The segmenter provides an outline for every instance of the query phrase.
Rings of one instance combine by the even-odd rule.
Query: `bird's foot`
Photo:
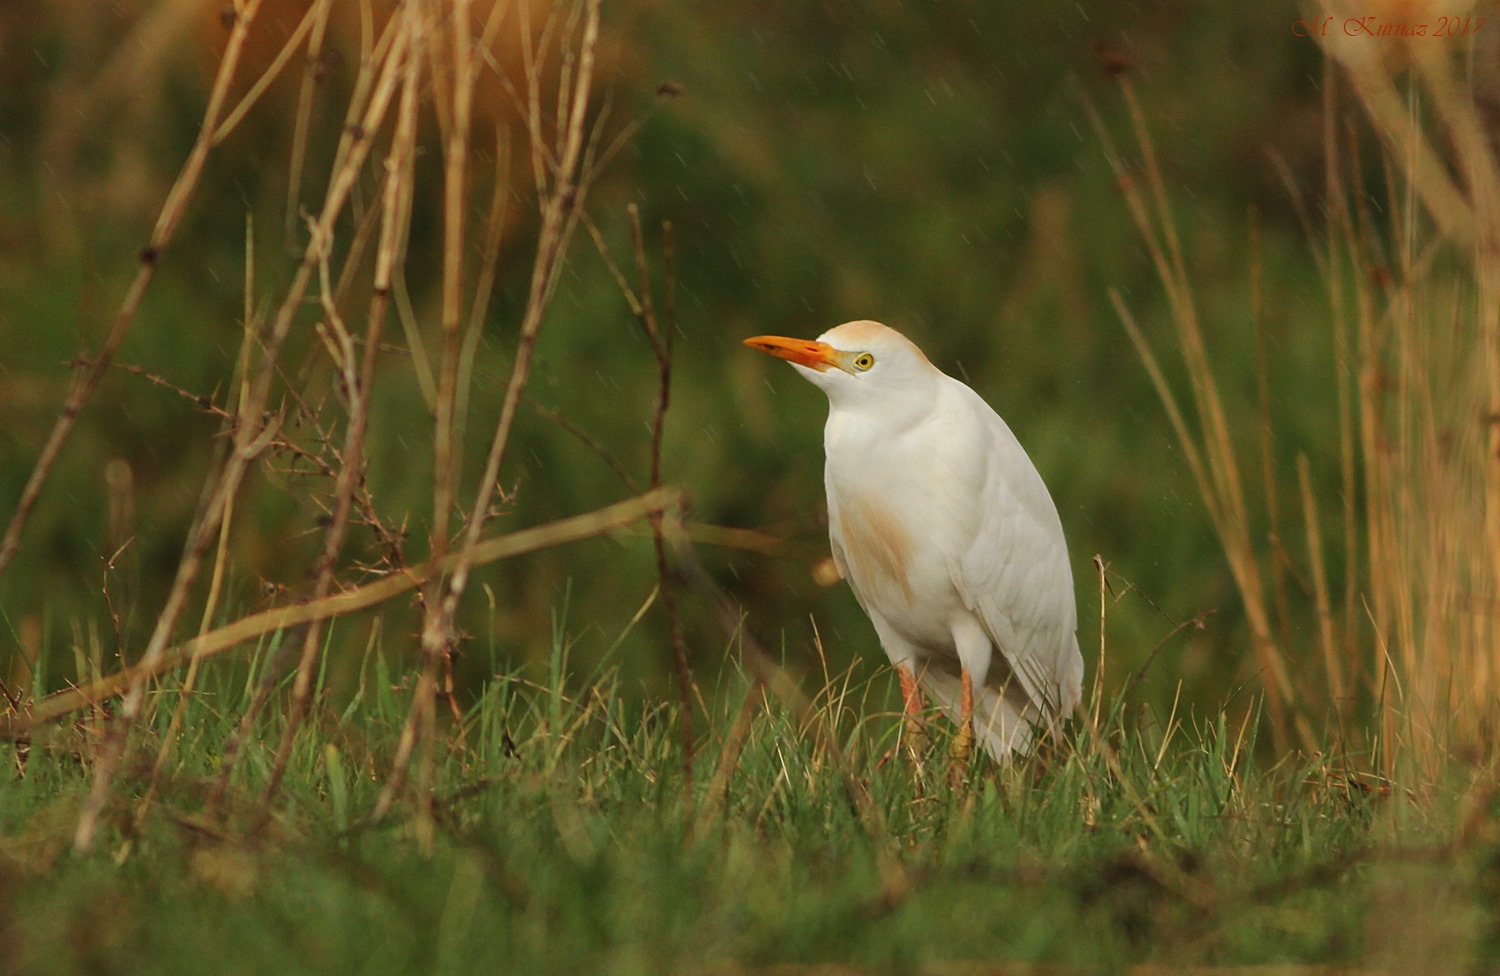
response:
[[[905,752],[913,772],[913,799],[919,802],[925,798],[926,758],[931,745],[923,719],[925,703],[917,678],[910,668],[898,663],[896,667],[900,680],[903,702],[903,724],[897,744],[887,751],[877,763],[877,770],[882,768],[897,752]]]
[[[903,753],[912,770],[915,795],[920,799],[923,795],[923,785],[926,775],[926,762],[925,753],[913,747],[904,739],[887,750],[876,763],[876,771],[881,770],[897,755]]]
[[[930,741],[925,726],[917,719],[908,716],[902,731],[900,743],[905,749],[913,763],[920,764],[930,748]]]
[[[974,698],[972,677],[967,669],[962,669],[961,674],[961,694],[959,724],[958,732],[953,741],[949,774],[950,786],[956,790],[967,786],[969,779],[970,763],[973,751],[975,736],[973,726]]]
[[[930,741],[925,728],[920,722],[908,721],[903,727],[898,742],[885,752],[877,763],[876,769],[883,768],[898,752],[902,752],[913,765],[919,768],[923,766],[930,747]]]
[[[960,728],[953,741],[951,751],[949,773],[949,784],[951,788],[957,790],[966,788],[968,784],[974,741],[974,735],[971,722],[965,722]]]
[[[904,723],[897,749],[904,746],[911,761],[920,774],[930,743],[922,717],[925,704],[917,678],[909,668],[902,664],[897,664],[897,670],[902,689]]]

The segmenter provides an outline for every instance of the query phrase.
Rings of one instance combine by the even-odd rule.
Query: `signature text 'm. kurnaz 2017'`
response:
[[[1384,21],[1374,16],[1347,17],[1340,19],[1330,15],[1295,21],[1292,26],[1292,35],[1300,37],[1322,37],[1337,36],[1377,38],[1457,38],[1475,34],[1485,25],[1486,17],[1441,16],[1425,22]]]

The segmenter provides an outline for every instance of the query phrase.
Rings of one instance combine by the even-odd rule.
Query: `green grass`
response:
[[[974,971],[961,965],[1023,960],[1108,969],[1145,961],[1170,966],[1294,963],[1384,965],[1414,952],[1441,951],[1423,970],[1456,972],[1495,961],[1500,922],[1493,877],[1500,839],[1487,819],[1489,792],[1467,793],[1462,783],[1348,786],[1337,758],[1294,759],[1263,769],[1246,732],[1225,721],[1181,725],[1145,711],[1117,709],[1099,736],[1076,723],[1071,743],[1009,769],[980,765],[968,790],[947,787],[946,724],[939,719],[921,772],[901,754],[878,766],[897,731],[891,674],[864,664],[828,683],[816,715],[836,730],[822,740],[774,700],[754,708],[741,740],[734,727],[749,684],[733,667],[713,700],[727,703],[702,727],[692,785],[685,781],[677,715],[670,706],[644,707],[612,677],[566,680],[566,637],[559,627],[550,679],[499,674],[438,745],[432,839],[404,803],[379,823],[369,819],[409,699],[372,650],[360,694],[337,707],[330,696],[300,738],[274,816],[258,831],[256,806],[282,718],[269,714],[242,757],[221,818],[205,816],[221,745],[248,691],[244,666],[211,665],[149,815],[131,831],[154,751],[153,733],[142,734],[94,855],[69,854],[72,823],[88,784],[89,723],[34,742],[21,769],[0,782],[0,971],[24,973],[187,972],[736,972],[840,962],[856,972]],[[865,814],[849,800],[833,742],[873,801]],[[170,686],[155,698],[154,727],[159,734],[177,698]]]

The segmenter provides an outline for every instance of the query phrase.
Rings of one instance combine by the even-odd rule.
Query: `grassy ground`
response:
[[[690,784],[686,781],[676,713],[668,706],[644,710],[610,678],[566,680],[562,646],[550,677],[497,676],[439,748],[431,822],[403,809],[369,820],[408,698],[372,651],[364,693],[339,710],[326,704],[298,741],[281,799],[266,821],[257,806],[281,718],[268,715],[217,801],[217,753],[250,685],[241,669],[210,669],[187,711],[183,736],[143,816],[152,749],[138,750],[93,855],[68,854],[76,811],[87,788],[89,721],[6,756],[21,772],[0,782],[0,969],[15,973],[214,972],[1003,972],[1013,962],[1109,968],[1302,963],[1463,972],[1495,962],[1500,923],[1492,864],[1500,855],[1488,792],[1469,790],[1459,773],[1445,783],[1387,783],[1350,774],[1336,756],[1258,766],[1248,730],[1135,712],[1076,722],[1070,743],[1011,769],[980,765],[966,789],[949,788],[945,722],[937,718],[920,767],[900,753],[879,765],[896,734],[891,674],[867,666],[835,678],[803,719],[741,677],[728,679],[716,699],[728,703],[703,730]],[[155,699],[158,732],[177,697],[168,686]]]

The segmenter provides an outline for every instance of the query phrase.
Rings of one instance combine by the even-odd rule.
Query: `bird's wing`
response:
[[[1046,722],[1073,711],[1081,692],[1082,662],[1076,640],[1076,609],[1071,571],[1059,516],[1040,476],[1007,425],[974,394],[975,423],[987,441],[978,448],[985,462],[977,468],[975,530],[949,571],[965,605],[977,616],[1017,680]]]

